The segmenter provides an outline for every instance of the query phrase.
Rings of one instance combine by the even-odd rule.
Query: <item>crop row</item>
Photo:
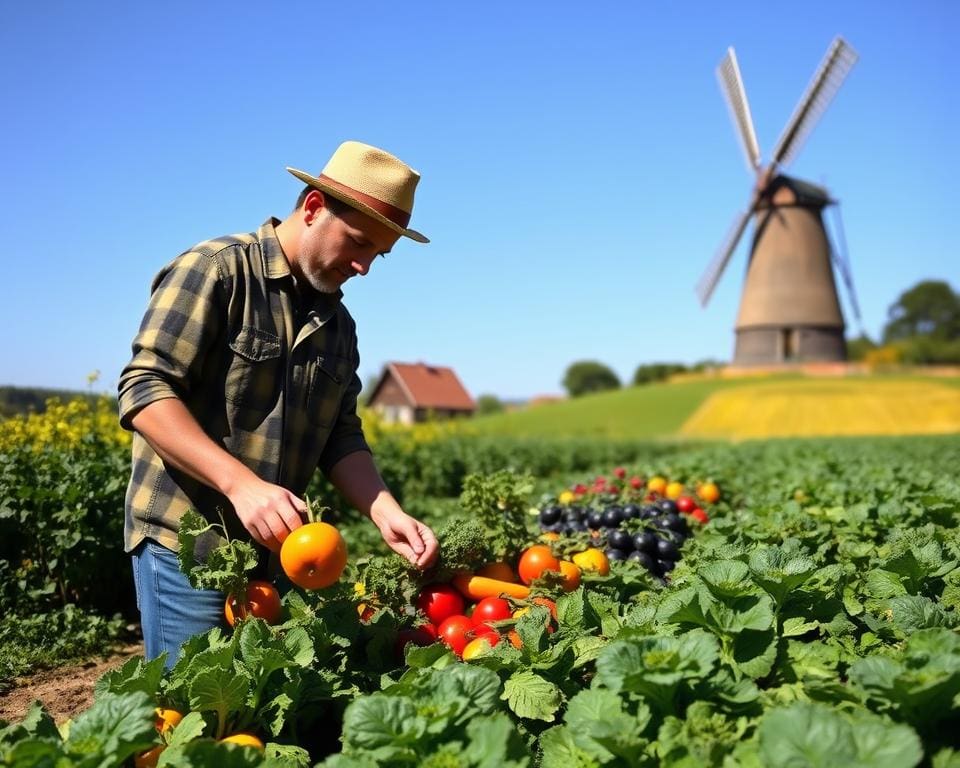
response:
[[[172,671],[136,659],[101,680],[95,705],[60,730],[39,710],[0,733],[0,758],[14,763],[28,755],[118,764],[159,745],[159,765],[230,765],[619,766],[958,765],[955,737],[960,721],[960,485],[953,475],[960,459],[960,437],[915,440],[785,442],[670,449],[617,463],[646,483],[655,473],[695,488],[700,481],[715,480],[723,496],[707,508],[709,522],[689,521],[672,570],[652,573],[639,558],[607,561],[608,569],[584,567],[578,584],[545,573],[527,574],[532,596],[554,601],[556,618],[542,605],[509,596],[510,618],[499,612],[488,628],[511,642],[489,642],[466,660],[441,642],[397,650],[400,634],[426,622],[418,596],[430,585],[453,583],[496,561],[523,575],[522,555],[540,536],[541,515],[552,507],[587,530],[561,530],[547,544],[560,559],[615,545],[615,532],[666,534],[676,523],[658,498],[639,498],[640,513],[603,521],[606,509],[627,507],[626,491],[574,470],[554,480],[504,471],[464,477],[458,501],[436,515],[443,553],[437,569],[421,575],[393,556],[350,556],[349,579],[323,590],[285,589],[277,625],[253,617],[192,639]],[[153,721],[157,706],[184,715],[178,724],[159,733]],[[218,740],[239,730],[265,744],[264,751]]]

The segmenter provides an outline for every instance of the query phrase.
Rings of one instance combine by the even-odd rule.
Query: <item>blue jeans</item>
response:
[[[153,659],[166,652],[166,668],[170,669],[179,657],[181,645],[192,636],[206,631],[216,626],[226,626],[224,614],[225,595],[219,591],[194,589],[180,569],[176,553],[150,540],[144,540],[132,553],[137,605],[140,612],[146,659]]]

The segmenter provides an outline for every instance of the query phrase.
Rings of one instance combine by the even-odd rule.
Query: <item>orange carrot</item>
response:
[[[473,600],[478,600],[488,597],[497,597],[503,594],[520,599],[528,598],[530,591],[528,587],[510,582],[491,578],[467,574],[457,574],[452,580],[455,587],[467,598]]]

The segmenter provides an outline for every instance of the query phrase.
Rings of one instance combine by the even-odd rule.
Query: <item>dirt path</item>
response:
[[[79,665],[71,665],[39,672],[31,676],[17,680],[16,687],[4,694],[0,694],[0,718],[9,722],[20,721],[34,700],[40,700],[56,722],[60,723],[86,709],[92,704],[95,683],[106,672],[119,666],[131,657],[144,652],[140,642],[120,647],[108,657],[92,659]]]

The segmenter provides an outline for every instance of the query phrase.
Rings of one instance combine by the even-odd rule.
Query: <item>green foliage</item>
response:
[[[604,364],[594,361],[580,361],[571,364],[566,370],[562,384],[571,398],[588,394],[621,388],[621,383],[614,371]]]
[[[865,333],[853,339],[848,339],[846,343],[847,349],[847,356],[850,361],[863,361],[868,352],[877,348],[877,344]]]
[[[211,524],[193,509],[186,511],[181,519],[178,535],[179,546],[178,557],[181,570],[188,578],[193,588],[217,590],[225,594],[240,595],[245,594],[248,580],[247,573],[257,566],[257,555],[253,545],[246,541],[227,538],[225,524]],[[217,528],[223,532],[222,544],[211,549],[202,560],[198,559],[196,551],[197,541],[206,534],[213,533]]]
[[[513,559],[518,554],[527,537],[526,520],[530,497],[534,487],[532,475],[518,476],[509,471],[504,470],[490,475],[473,474],[465,478],[460,499],[461,507],[466,518],[479,521],[485,529],[488,538],[490,553],[496,560]]]
[[[26,615],[62,608],[70,603],[109,614],[122,610],[132,614],[132,580],[129,562],[122,549],[123,507],[129,464],[128,452],[111,445],[99,435],[89,434],[77,445],[34,450],[26,443],[0,452],[0,609],[5,614]]]
[[[889,320],[884,329],[883,336],[885,342],[922,337],[940,341],[951,341],[960,339],[960,295],[954,292],[946,281],[922,281],[904,292],[888,310]]]
[[[503,412],[504,408],[503,404],[497,396],[490,394],[481,394],[476,400],[476,415],[480,416]]]
[[[124,623],[119,616],[108,618],[87,612],[71,603],[62,608],[25,616],[7,615],[0,618],[0,693],[11,686],[14,678],[35,670],[83,660],[110,649],[122,634]]]
[[[635,370],[632,381],[633,385],[641,385],[659,381],[663,381],[675,374],[683,372],[687,370],[685,365],[678,363],[651,363],[639,365]]]

